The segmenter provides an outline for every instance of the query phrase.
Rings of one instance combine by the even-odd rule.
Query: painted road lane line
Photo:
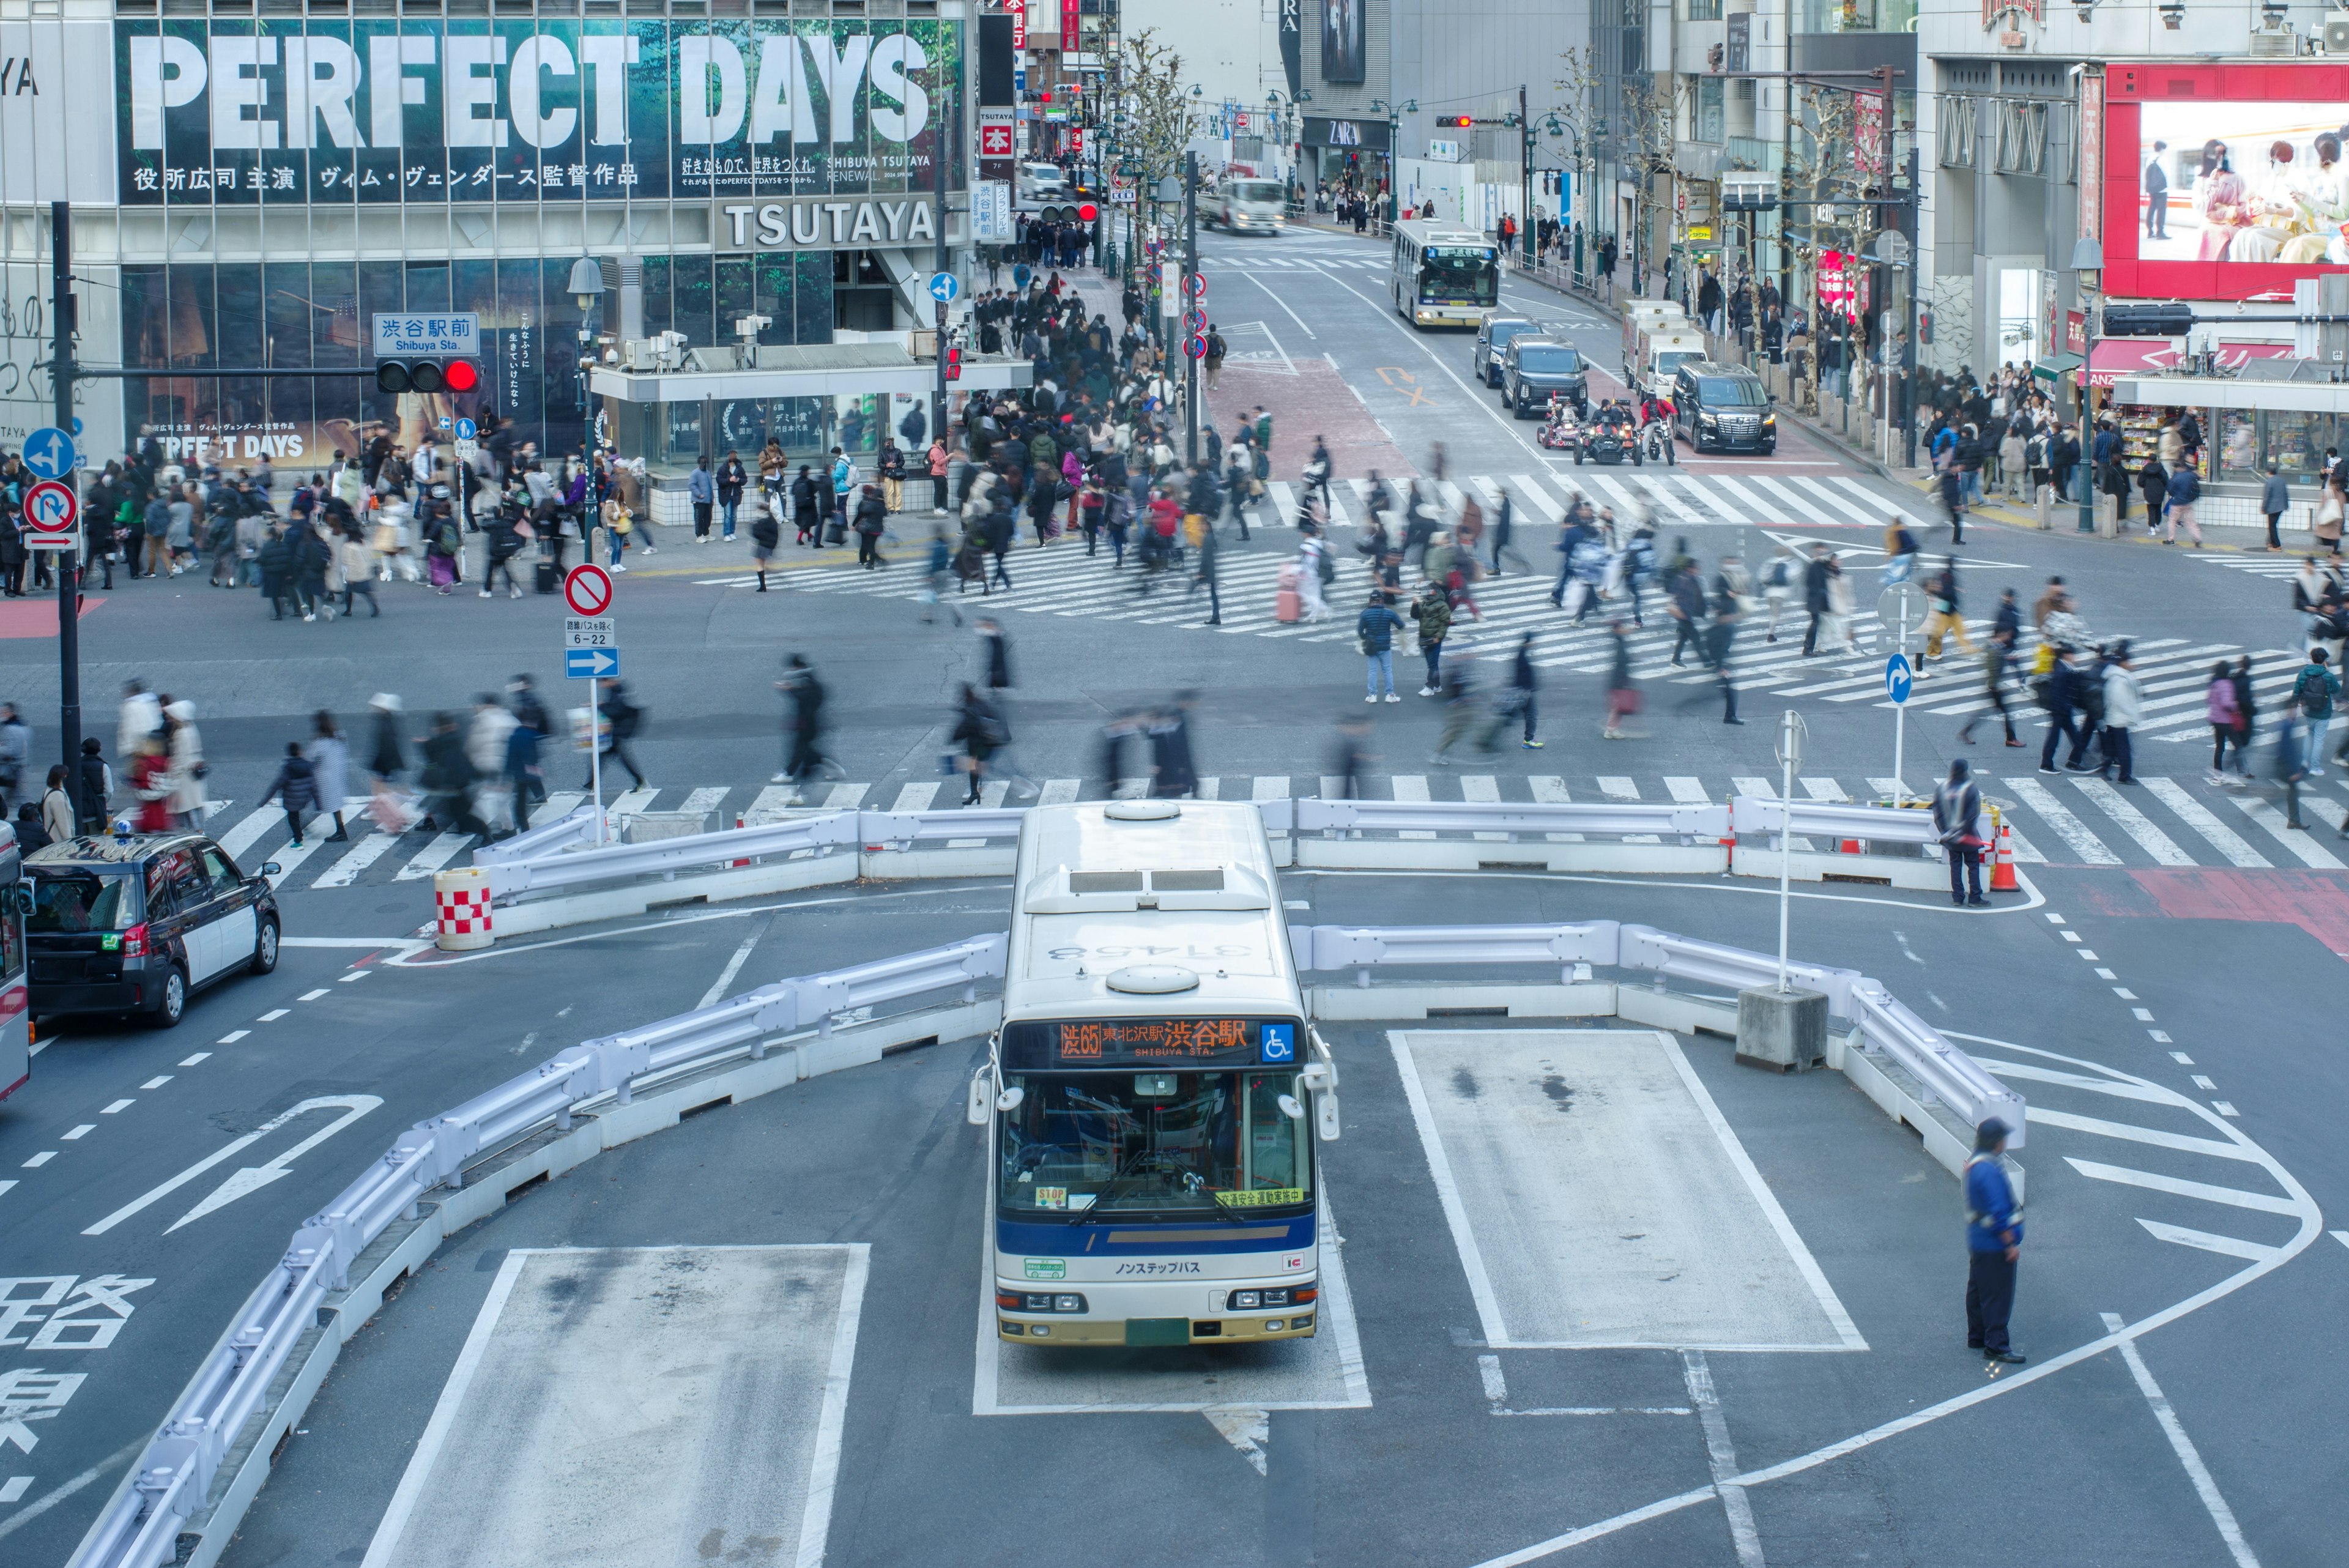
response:
[[[2259,1568],[2259,1561],[2249,1545],[2233,1513],[2172,1407],[2150,1372],[2136,1340],[2123,1337],[2116,1347],[2238,1568]],[[2103,1313],[2100,1319],[2108,1334],[2118,1334],[2126,1322],[2119,1314]]]
[[[2065,1160],[2078,1172],[2092,1179],[2137,1187],[2209,1202],[2279,1214],[2297,1215],[2301,1207],[2289,1199],[2168,1177],[2160,1174],[2112,1166],[2066,1156]]]
[[[2112,784],[2099,777],[2075,777],[2075,787],[2121,826],[2158,864],[2168,866],[2192,866],[2198,862],[2171,839]]]
[[[2220,1235],[2139,1217],[2137,1222],[2156,1239],[2199,1250],[2255,1262],[2265,1261],[2278,1254],[2279,1248],[2230,1236]]]

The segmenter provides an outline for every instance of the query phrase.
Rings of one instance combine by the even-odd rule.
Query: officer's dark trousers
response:
[[[2008,1323],[2013,1301],[2018,1265],[2001,1251],[1970,1252],[1971,1264],[1966,1296],[1969,1345],[1994,1353],[2009,1350]]]

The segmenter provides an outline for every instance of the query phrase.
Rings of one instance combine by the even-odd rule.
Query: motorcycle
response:
[[[1537,439],[1543,448],[1557,450],[1573,449],[1579,438],[1579,429],[1572,405],[1562,398],[1553,398],[1548,407],[1547,419]]]
[[[1671,427],[1668,421],[1655,419],[1642,428],[1639,446],[1648,460],[1677,466],[1676,444]]]
[[[1618,421],[1601,421],[1582,428],[1574,445],[1575,462],[1578,466],[1588,461],[1607,464],[1619,463],[1627,460],[1634,466],[1640,466],[1643,460],[1640,446],[1627,425]]]

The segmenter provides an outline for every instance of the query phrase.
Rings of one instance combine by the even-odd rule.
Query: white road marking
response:
[[[1682,1351],[1685,1385],[1702,1422],[1715,1489],[1722,1501],[1741,1568],[1764,1568],[1764,1561],[1750,1501],[1744,1486],[1734,1480],[1740,1469],[1703,1351],[1691,1349]]]
[[[2118,866],[2124,863],[2084,824],[2035,779],[2017,777],[2002,781],[2005,786],[2019,797],[2023,804],[2042,817],[2083,861],[2090,865]]]
[[[928,811],[940,787],[936,781],[926,781],[904,784],[891,808],[891,812],[906,813]]]
[[[2271,864],[2172,778],[2149,776],[2143,781],[2146,788],[2237,867],[2267,868]]]
[[[2028,1122],[2215,1158],[2254,1161],[2256,1157],[2233,1142],[2182,1135],[2132,1124],[2121,1123],[2032,1106],[2025,1109]]]
[[[2196,860],[2150,820],[2112,784],[2103,779],[2085,776],[2074,780],[2077,789],[2115,820],[2158,864],[2175,867],[2197,865]]]
[[[2257,1262],[2274,1257],[2279,1248],[2234,1237],[2217,1234],[2138,1217],[2137,1222],[2156,1239],[2208,1251]]]
[[[2288,1199],[2164,1176],[2160,1174],[2112,1166],[2065,1156],[2066,1162],[2083,1175],[2096,1179],[2128,1185],[2210,1202],[2289,1216],[2299,1212],[2299,1206]]]
[[[742,941],[723,968],[719,975],[705,993],[698,1005],[699,1009],[707,1009],[724,997],[728,989],[765,932],[763,925]]]
[[[361,873],[381,857],[398,842],[398,836],[379,831],[362,836],[357,843],[342,854],[329,868],[310,885],[314,888],[348,886],[353,884]]]
[[[2135,1339],[2122,1338],[2116,1346],[2238,1568],[2259,1568],[2259,1560],[2246,1541],[2237,1521],[2175,1411],[2149,1371]],[[2100,1315],[2107,1333],[2118,1333],[2125,1322],[2118,1314],[2104,1313]]]
[[[442,867],[472,841],[472,834],[452,831],[440,834],[396,874],[395,880],[413,880],[429,877]]]
[[[2318,845],[2308,831],[2286,827],[2286,817],[2266,800],[2243,794],[2235,794],[2228,797],[2237,808],[2264,829],[2287,850],[2310,867],[2336,869],[2344,868],[2342,861]]]
[[[80,1124],[59,1136],[62,1141],[77,1141],[90,1132],[96,1130],[96,1124]]]

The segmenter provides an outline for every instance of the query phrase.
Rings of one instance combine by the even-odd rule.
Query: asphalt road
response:
[[[1671,1351],[1488,1351],[1383,1030],[1346,1034],[1348,1135],[1330,1160],[1370,1404],[1272,1413],[1256,1457],[1196,1414],[972,1415],[979,1211],[978,1141],[957,1114],[973,1044],[957,1042],[695,1121],[596,1161],[460,1238],[352,1346],[247,1525],[238,1562],[360,1561],[479,1308],[515,1248],[803,1244],[871,1248],[828,1540],[834,1562],[1003,1561],[1107,1538],[1135,1561],[1490,1561],[1578,1528],[1608,1526],[1566,1555],[1641,1563],[1742,1562],[1728,1514],[1711,1498],[1630,1523],[1620,1516],[1713,1483],[1702,1416],[1496,1417],[1479,1355],[1496,1355],[1503,1408],[1695,1408],[1689,1368]],[[2164,644],[2187,718],[2140,746],[2140,773],[2176,790],[2115,799],[1973,747],[2037,853],[2032,907],[1967,919],[1930,896],[1810,892],[1795,903],[1796,951],[1874,973],[2065,1121],[2031,1129],[2031,1247],[2016,1330],[2035,1363],[2188,1302],[2194,1308],[2143,1339],[2143,1362],[2257,1562],[2329,1562],[2343,1255],[2317,1216],[2344,1201],[2339,1064],[2325,1051],[2349,916],[2332,837],[2286,834],[2267,800],[2203,784],[2195,673],[2221,650],[2291,649],[2288,596],[2266,558],[2045,535],[1984,524],[1968,540],[1969,613],[2060,572],[2080,589],[2090,626]],[[61,1563],[133,1450],[285,1236],[401,1128],[581,1038],[696,1005],[751,940],[728,990],[1001,927],[1001,885],[861,888],[572,933],[462,963],[409,956],[430,907],[422,834],[332,882],[344,846],[310,856],[283,888],[290,944],[278,973],[204,992],[173,1033],[88,1023],[49,1031],[31,1084],[0,1107],[0,1374],[30,1419],[0,1430],[0,1552]],[[1963,1259],[1948,1179],[1839,1078],[1761,1079],[1698,1041],[1687,1055],[1869,1349],[1709,1356],[1737,1475],[1787,1464],[1920,1411],[1925,1424],[1746,1488],[1762,1560],[1948,1562],[1978,1552],[1987,1521],[2002,1555],[2029,1563],[2227,1562],[2230,1546],[2128,1365],[2110,1349],[1961,1409],[1942,1404],[1992,1385],[1956,1344]],[[1546,749],[1432,768],[1433,703],[1361,708],[1350,635],[1270,636],[1268,577],[1294,535],[1262,528],[1226,556],[1226,630],[1118,592],[1063,544],[1013,558],[1023,592],[994,603],[1015,642],[1014,722],[1024,770],[1071,798],[1103,794],[1097,732],[1106,714],[1195,687],[1199,764],[1228,797],[1318,789],[1334,715],[1372,714],[1378,794],[1457,798],[1716,798],[1776,774],[1767,724],[1722,727],[1710,685],[1656,675],[1644,740],[1600,745],[1590,656],[1534,591],[1486,586],[1496,639],[1539,631]],[[628,680],[653,717],[638,750],[663,806],[751,809],[775,764],[775,666],[804,649],[832,682],[842,789],[884,807],[939,783],[945,703],[974,657],[968,631],[921,625],[910,591],[810,563],[765,597],[739,584],[740,554],[674,542],[621,582]],[[257,600],[181,580],[123,586],[83,618],[90,731],[112,742],[110,693],[129,674],[197,701],[228,835],[247,822],[281,745],[326,706],[356,726],[369,691],[400,691],[414,716],[527,670],[561,696],[555,604],[387,590],[382,620],[273,624]],[[1219,325],[1262,317],[1280,349],[1226,371],[1225,402],[1286,358],[1312,412],[1276,415],[1283,445],[1327,413],[1346,477],[1419,470],[1443,440],[1451,481],[1562,499],[1567,484],[1466,381],[1467,337],[1413,334],[1378,306],[1384,278],[1348,240],[1295,234],[1208,244]],[[1289,879],[1317,919],[1420,923],[1610,915],[1767,948],[1775,904],[1756,890],[1569,877],[1321,877]],[[1715,510],[1741,493],[1764,513],[1817,504],[1775,532],[1832,540],[1872,583],[1864,507],[1923,504],[1791,441],[1781,462],[1687,470],[1651,494],[1702,556],[1766,551],[1773,530]],[[1749,636],[1747,712],[1801,708],[1812,730],[1805,775],[1860,798],[1892,771],[1892,722],[1864,657],[1814,674]],[[1957,754],[1961,673],[1911,704],[1902,775],[1915,788]],[[0,687],[54,740],[50,643],[0,637]],[[217,1161],[95,1236],[84,1233],[202,1161]],[[283,855],[283,831],[261,823],[239,853]],[[1520,537],[1538,569],[1548,542],[1524,503]],[[1605,365],[1613,326],[1578,327]]]

